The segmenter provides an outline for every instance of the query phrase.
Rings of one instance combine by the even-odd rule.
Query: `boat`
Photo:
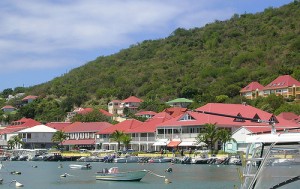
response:
[[[165,163],[172,162],[172,158],[166,157],[154,157],[150,159],[147,161],[150,163]]]
[[[92,168],[92,167],[89,163],[84,165],[78,164],[71,164],[69,165],[70,169],[78,169],[87,170]]]
[[[75,161],[82,162],[103,162],[104,160],[104,158],[102,157],[93,156],[90,156],[86,157],[81,157]]]
[[[139,162],[139,157],[137,156],[126,156],[124,157],[119,157],[114,159],[114,162],[117,163],[135,163]]]
[[[109,170],[105,169],[101,172],[97,172],[96,180],[113,181],[140,181],[148,172],[148,170],[140,170],[123,172],[119,172],[119,171],[118,167],[111,167]]]
[[[275,125],[276,120],[272,119],[268,120],[264,120],[253,118],[249,118],[240,116],[236,116],[204,111],[196,111],[205,114],[248,120],[259,123],[268,123],[270,128],[270,133],[266,134],[251,135],[246,138],[247,147],[245,157],[242,154],[242,165],[243,169],[240,173],[240,183],[241,181],[240,189],[257,189],[266,188],[271,189],[284,188],[295,189],[299,188],[300,173],[300,131],[299,133],[300,128],[288,128],[290,129],[282,128],[282,132],[277,132]]]
[[[299,184],[300,176],[299,172],[300,168],[300,133],[275,133],[251,136],[247,137],[246,140],[249,144],[247,149],[245,166],[241,177],[243,181],[240,188],[243,189],[250,189],[267,188],[274,189],[283,186],[287,188],[299,188]]]

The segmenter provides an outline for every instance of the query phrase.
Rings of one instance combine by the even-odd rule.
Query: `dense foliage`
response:
[[[110,56],[100,57],[93,61],[89,62],[85,65],[72,70],[68,73],[51,81],[27,89],[28,94],[43,96],[51,95],[58,99],[62,99],[60,107],[63,111],[69,111],[75,106],[96,104],[104,107],[111,99],[124,99],[132,95],[157,104],[154,108],[149,104],[144,104],[153,110],[159,111],[162,107],[155,102],[163,102],[180,97],[188,98],[195,100],[190,108],[196,108],[208,102],[239,103],[246,101],[239,96],[240,89],[253,81],[258,81],[264,86],[280,75],[291,74],[295,79],[300,80],[300,3],[296,1],[280,8],[267,8],[263,13],[251,14],[233,15],[231,19],[224,21],[216,21],[201,28],[188,29],[178,28],[167,38],[155,40],[148,40],[141,42]],[[291,104],[281,100],[273,104],[274,99],[259,99],[248,103],[268,111],[279,113],[285,110],[297,110],[299,115],[300,105],[295,103]],[[8,89],[1,95],[6,96],[13,91]],[[51,107],[58,108],[57,104],[53,103]],[[26,110],[30,115],[34,113]],[[45,110],[40,110],[35,112],[43,111],[45,116]]]

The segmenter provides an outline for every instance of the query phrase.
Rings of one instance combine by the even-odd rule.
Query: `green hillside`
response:
[[[287,74],[292,75],[295,79],[300,80],[300,3],[296,1],[279,8],[268,8],[263,13],[251,14],[233,15],[231,19],[224,21],[216,21],[201,28],[188,29],[178,28],[169,36],[163,39],[155,40],[148,40],[141,42],[110,56],[100,57],[82,66],[72,70],[68,73],[49,82],[29,88],[27,92],[33,95],[52,96],[56,98],[73,97],[80,97],[82,104],[92,100],[99,101],[105,99],[102,104],[113,98],[124,99],[131,95],[146,99],[165,101],[179,97],[189,98],[201,103],[217,101],[215,96],[226,95],[233,101],[240,101],[239,94],[240,89],[252,81],[258,81],[264,86],[280,75]]]

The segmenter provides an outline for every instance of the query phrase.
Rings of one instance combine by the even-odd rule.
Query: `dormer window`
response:
[[[245,122],[245,120],[243,119],[241,114],[239,112],[237,116],[239,118],[236,118],[232,121],[237,122]]]
[[[180,119],[180,121],[192,120],[196,120],[189,114],[187,114],[183,115]]]
[[[268,120],[271,122],[279,123],[277,119],[273,114],[272,117]]]
[[[258,115],[259,114],[254,114],[256,115],[252,118],[255,119],[251,121],[254,122],[256,122],[261,119],[260,118]]]

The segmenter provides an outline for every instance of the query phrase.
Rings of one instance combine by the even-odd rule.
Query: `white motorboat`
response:
[[[70,169],[80,169],[85,170],[93,168],[92,167],[89,163],[84,165],[78,164],[71,164],[69,165]]]
[[[125,157],[119,157],[114,159],[114,162],[117,163],[135,163],[139,162],[139,157],[137,156],[127,156]]]
[[[200,113],[233,118],[248,120],[259,123],[268,123],[271,125],[270,134],[261,134],[248,136],[246,139],[247,147],[245,159],[242,160],[243,170],[240,174],[240,178],[241,184],[240,189],[260,189],[264,188],[273,189],[281,188],[298,189],[299,187],[300,173],[300,135],[299,128],[294,128],[294,130],[287,130],[283,128],[281,133],[276,132],[275,123],[274,119],[266,120],[262,120],[254,118],[250,118],[203,111],[197,111]]]
[[[93,156],[90,156],[86,157],[82,157],[76,160],[79,162],[103,162],[104,160],[104,158],[102,157]]]
[[[246,141],[250,143],[247,149],[246,160],[246,164],[244,168],[243,172],[241,176],[242,183],[240,189],[251,189],[268,188],[272,189],[279,188],[283,186],[286,188],[299,188],[299,184],[300,176],[299,169],[300,171],[300,133],[271,133],[273,134],[256,135],[248,137]]]
[[[150,159],[147,161],[150,163],[167,163],[172,161],[172,158],[166,157],[154,157]]]
[[[148,172],[148,170],[139,170],[135,171],[119,172],[119,171],[118,167],[113,167],[109,169],[110,170],[105,169],[101,172],[98,172],[97,177],[96,175],[96,180],[113,181],[140,181]]]

